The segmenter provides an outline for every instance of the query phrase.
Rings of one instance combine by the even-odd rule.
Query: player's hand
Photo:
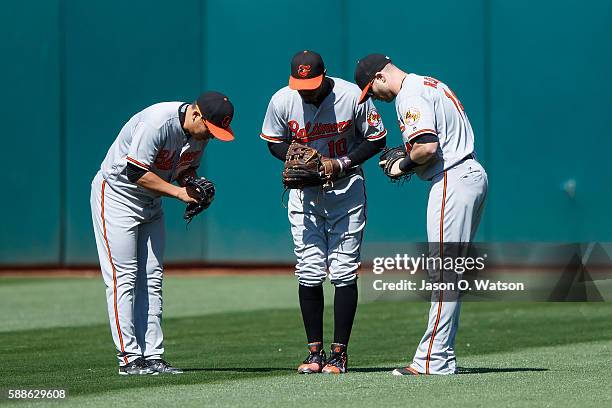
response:
[[[176,197],[180,200],[188,204],[191,203],[196,203],[198,202],[196,198],[197,194],[191,189],[183,187],[179,187]]]
[[[394,160],[389,164],[389,167],[387,167],[388,160],[383,160],[379,161],[379,165],[383,170],[387,168],[388,175],[391,176],[396,177],[401,175],[405,173],[400,169],[400,163],[402,159],[398,158]]]
[[[342,166],[338,160],[333,158],[321,157],[321,162],[323,166],[323,174],[333,178],[342,172]]]

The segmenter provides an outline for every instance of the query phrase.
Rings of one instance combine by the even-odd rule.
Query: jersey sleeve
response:
[[[373,141],[381,139],[385,137],[387,132],[385,128],[381,117],[370,98],[365,102],[357,105],[355,113],[355,124],[357,132],[363,136],[363,138],[369,141]]]
[[[432,103],[420,96],[406,98],[399,103],[397,107],[398,120],[404,141],[410,143],[419,136],[427,133],[437,135],[434,113]]]
[[[162,136],[160,131],[149,126],[142,122],[136,126],[129,149],[127,157],[127,161],[145,170],[149,171],[162,144]]]
[[[265,116],[260,137],[264,140],[269,142],[278,143],[288,140],[288,133],[287,122],[284,117],[284,116],[273,98],[269,104]]]

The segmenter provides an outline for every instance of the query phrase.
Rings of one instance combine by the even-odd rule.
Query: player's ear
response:
[[[192,104],[192,117],[194,120],[199,118],[200,114],[199,110],[197,109],[195,104]]]
[[[384,83],[386,82],[386,80],[385,75],[381,72],[377,72],[374,78]]]

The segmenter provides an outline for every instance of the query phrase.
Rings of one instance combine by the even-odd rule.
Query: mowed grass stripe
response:
[[[580,343],[464,357],[466,365],[478,368],[478,374],[450,376],[393,377],[388,371],[353,372],[344,376],[300,376],[296,374],[274,377],[263,375],[255,377],[226,379],[222,381],[166,387],[141,387],[70,398],[65,406],[93,407],[122,404],[129,400],[132,406],[160,406],[253,407],[292,406],[351,407],[360,406],[411,407],[428,406],[433,403],[437,406],[502,407],[528,407],[539,406],[562,407],[600,407],[609,406],[612,396],[610,384],[601,381],[612,374],[607,355],[612,348],[612,340],[602,342]],[[572,361],[566,357],[571,356],[577,360]]]
[[[0,315],[0,332],[40,328],[67,327],[106,323],[108,319],[104,284],[101,277],[78,278],[0,278],[0,310],[7,311]],[[169,276],[164,279],[164,317],[169,318],[248,310],[297,307],[297,284],[294,277],[290,275],[284,276],[248,275],[244,276]],[[326,285],[327,293],[331,294],[331,285]],[[331,302],[332,296],[327,297]]]
[[[124,378],[117,375],[113,348],[108,325],[85,326],[0,333],[0,357],[4,363],[0,374],[0,387],[69,387],[72,396],[148,386],[169,387],[176,385],[215,383],[264,376],[293,376],[296,365],[304,356],[304,337],[300,314],[297,308],[226,313],[170,319],[164,322],[167,356],[170,361],[191,371],[184,375],[171,377]],[[610,320],[612,308],[609,304],[580,304],[470,303],[463,306],[462,323],[457,342],[459,365],[463,365],[461,358],[503,352],[519,352],[524,349],[612,339]],[[350,367],[374,368],[385,372],[395,364],[410,359],[425,327],[425,319],[429,306],[425,303],[398,303],[360,304],[350,347]],[[331,341],[331,310],[328,306],[326,316],[326,342]],[[373,374],[378,370],[364,370]]]

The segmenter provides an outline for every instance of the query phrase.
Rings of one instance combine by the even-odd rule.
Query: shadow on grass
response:
[[[278,372],[293,372],[297,370],[294,368],[256,367],[211,367],[207,368],[183,368],[183,372],[234,372],[238,373],[242,372],[247,373]]]
[[[183,371],[188,372],[225,372],[248,373],[264,373],[275,372],[292,373],[296,371],[296,368],[276,367],[211,367],[207,368],[184,368]],[[550,371],[545,368],[511,368],[513,367],[501,368],[473,367],[459,367],[457,374],[476,374],[499,373],[530,372],[539,372]],[[387,372],[391,373],[397,366],[389,367],[350,367],[348,372],[371,373]]]
[[[238,372],[252,373],[265,372],[283,372],[292,373],[296,372],[296,368],[268,367],[213,367],[208,368],[184,368],[183,372]],[[373,373],[382,372],[391,372],[395,367],[367,367],[357,368],[349,367],[349,372]]]
[[[550,371],[545,368],[513,368],[509,367],[505,368],[496,368],[474,367],[469,368],[465,367],[457,367],[457,374],[475,374],[498,373],[502,373],[525,372],[537,372]]]
[[[354,368],[349,366],[349,372],[353,372],[372,373],[383,372],[387,372],[391,373],[396,368],[395,366],[391,367],[358,367]]]

